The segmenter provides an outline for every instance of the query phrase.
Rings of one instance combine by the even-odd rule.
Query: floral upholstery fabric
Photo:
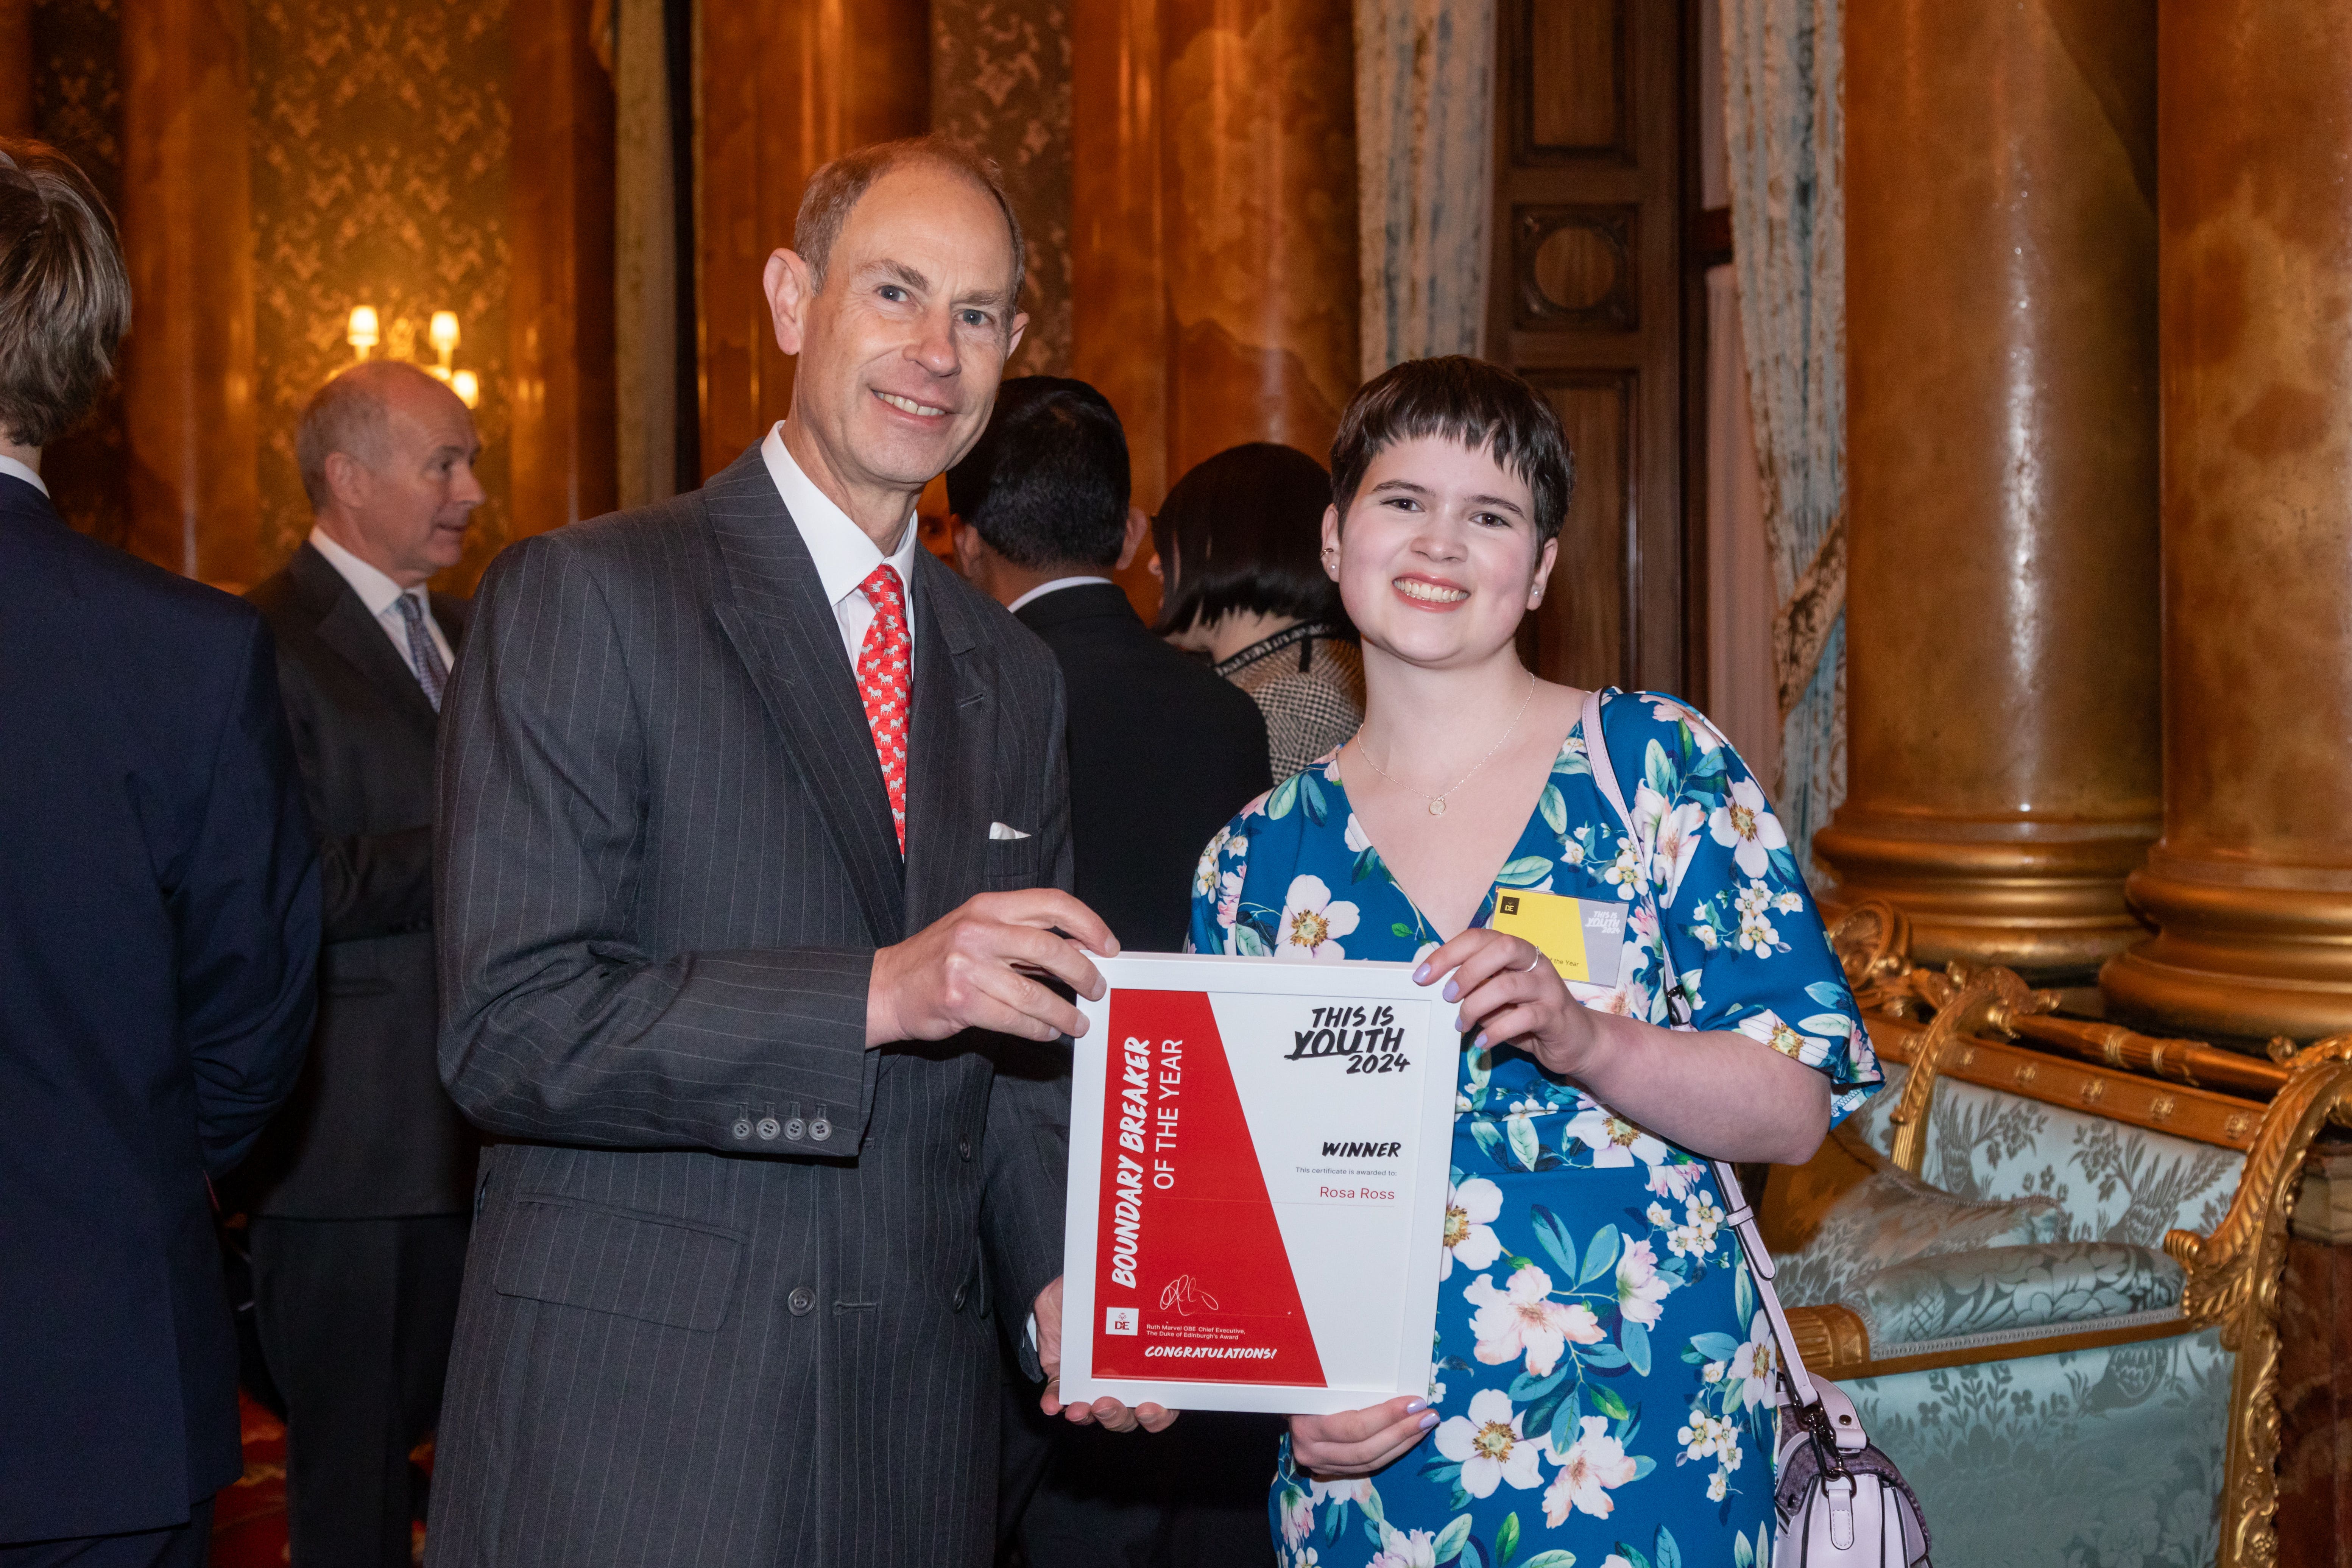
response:
[[[2044,1245],[1997,1247],[1959,1254],[1919,1258],[1880,1270],[1855,1282],[1843,1299],[1864,1319],[1874,1356],[1914,1354],[1987,1336],[2104,1326],[2111,1320],[2178,1309],[2185,1282],[2178,1264],[2154,1249],[2107,1243],[2057,1242]]]
[[[2232,1358],[2210,1331],[2150,1342],[1860,1380],[1843,1384],[1874,1442],[1899,1464],[1923,1501],[1937,1563],[1966,1568],[2201,1568],[2214,1563]]]
[[[1837,1200],[1802,1248],[1776,1258],[1775,1284],[1784,1302],[1793,1306],[1844,1300],[1857,1280],[1885,1268],[1924,1258],[2060,1241],[2066,1234],[2066,1215],[2054,1200],[2039,1196],[1988,1205],[1959,1200],[1891,1166],[1874,1173]]]

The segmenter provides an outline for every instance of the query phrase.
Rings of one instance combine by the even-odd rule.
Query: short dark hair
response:
[[[1528,485],[1538,544],[1556,539],[1562,527],[1575,481],[1573,458],[1557,412],[1548,399],[1527,381],[1505,368],[1469,356],[1451,355],[1400,363],[1360,388],[1344,411],[1331,450],[1334,500],[1343,518],[1371,462],[1381,450],[1400,441],[1437,436],[1487,455],[1501,468]]]
[[[387,383],[409,380],[438,390],[454,399],[457,395],[423,367],[402,360],[371,361],[347,367],[315,391],[300,414],[296,437],[296,452],[301,481],[314,512],[323,510],[332,497],[326,472],[327,458],[339,451],[356,459],[371,469],[381,469],[388,459],[389,421],[384,399]]]
[[[1013,270],[1005,319],[1007,331],[1019,300],[1025,274],[1025,251],[1021,224],[1007,195],[998,163],[967,145],[939,132],[856,148],[822,166],[811,176],[796,213],[793,247],[809,266],[813,287],[822,291],[831,250],[857,202],[877,180],[901,165],[924,162],[961,174],[991,195],[1009,229]]]
[[[93,405],[112,377],[116,352],[131,321],[131,293],[113,218],[92,184],[74,163],[53,147],[29,139],[0,138],[0,425],[20,447],[43,447],[66,433]]]
[[[1332,498],[1329,478],[1316,458],[1286,445],[1261,441],[1231,447],[1196,465],[1172,487],[1153,522],[1167,591],[1157,629],[1163,635],[1183,631],[1238,611],[1346,626],[1337,587],[1321,565],[1320,521]]]
[[[993,549],[1015,564],[1034,570],[1066,563],[1112,568],[1123,548],[1130,490],[1129,454],[1115,409],[1098,390],[1080,380],[1036,374],[1003,382],[989,423],[969,453],[946,473],[950,509]]]

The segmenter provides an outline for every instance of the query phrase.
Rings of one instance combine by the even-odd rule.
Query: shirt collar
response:
[[[1112,584],[1112,579],[1099,575],[1074,575],[1052,580],[1034,587],[1007,605],[1008,612],[1015,613],[1030,603],[1060,590],[1082,585]]]
[[[407,592],[377,568],[361,559],[314,526],[309,536],[309,542],[345,580],[372,616],[381,617]]]
[[[36,488],[46,497],[50,494],[46,483],[37,472],[19,460],[9,457],[0,456],[0,474],[19,479]]]
[[[772,426],[761,446],[762,459],[813,560],[827,603],[837,605],[857,589],[877,565],[887,562],[896,567],[903,585],[911,595],[913,558],[919,545],[911,510],[896,549],[887,556],[863,530],[805,475],[782,439],[782,421]]]

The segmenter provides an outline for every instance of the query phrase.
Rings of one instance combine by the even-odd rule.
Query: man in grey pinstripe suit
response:
[[[818,172],[765,279],[781,347],[799,358],[790,416],[698,493],[525,542],[492,567],[442,721],[442,1076],[460,1107],[499,1142],[486,1159],[440,1436],[429,1551],[434,1564],[977,1564],[989,1558],[995,1458],[993,1320],[1034,1327],[1044,1371],[1056,1360],[1066,1107],[1045,1072],[1003,1070],[1015,1050],[1085,1026],[1039,972],[1096,995],[1102,982],[1076,945],[1113,952],[1109,931],[1070,895],[1062,683],[1045,647],[913,542],[915,496],[975,440],[1020,330],[1020,235],[990,165],[929,141],[860,151]],[[1105,1404],[1068,1413],[1122,1427],[1170,1418]]]

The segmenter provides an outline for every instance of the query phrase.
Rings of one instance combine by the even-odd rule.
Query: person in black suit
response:
[[[320,849],[325,911],[319,1019],[303,1079],[239,1179],[250,1220],[257,1327],[272,1378],[287,1400],[289,1532],[293,1561],[303,1568],[404,1568],[424,1497],[408,1454],[436,1423],[457,1310],[476,1155],[475,1139],[438,1081],[433,909],[435,748],[441,696],[467,624],[467,603],[426,589],[429,578],[460,561],[472,510],[485,497],[471,468],[480,447],[467,409],[446,386],[414,364],[381,361],[349,368],[314,394],[300,420],[296,447],[315,526],[286,567],[249,593],[276,634],[279,678]]]
[[[58,516],[38,472],[42,447],[79,417],[102,389],[130,317],[130,293],[110,216],[81,173],[41,144],[0,140],[0,1568],[195,1566],[206,1556],[214,1493],[241,1475],[236,1352],[206,1184],[236,1164],[295,1082],[313,1016],[320,887],[266,625],[247,605],[77,535]]]
[[[1266,725],[1251,696],[1150,634],[1109,575],[1129,563],[1150,524],[1130,504],[1129,458],[1118,416],[1099,392],[1082,381],[1034,375],[1004,382],[987,431],[947,478],[958,558],[966,577],[1011,610],[1054,651],[1068,690],[1066,731],[1076,893],[1132,952],[1175,952],[1183,944],[1201,846],[1270,782]],[[1015,1543],[1029,1568],[1111,1564],[1224,1567],[1273,1561],[1263,1501],[1282,1427],[1281,1418],[1196,1412],[1139,1445],[1107,1442],[1100,1433],[1045,1422],[1007,1367],[1000,1485],[1000,1561],[1010,1561]]]

